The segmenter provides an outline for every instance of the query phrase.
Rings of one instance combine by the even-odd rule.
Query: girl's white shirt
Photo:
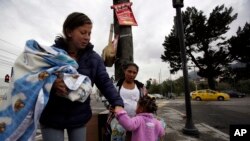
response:
[[[136,115],[136,111],[135,113],[137,107],[137,103],[140,97],[140,92],[138,88],[137,87],[136,85],[134,88],[135,89],[127,89],[122,86],[120,90],[120,96],[122,97],[124,104],[124,108],[127,112],[130,117],[132,117]]]

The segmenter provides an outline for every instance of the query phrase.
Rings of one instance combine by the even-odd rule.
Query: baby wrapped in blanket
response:
[[[90,79],[86,76],[82,75],[77,72],[78,65],[76,61],[73,59],[63,50],[49,46],[42,46],[38,44],[35,40],[27,40],[24,52],[17,58],[13,67],[13,74],[9,88],[4,97],[7,97],[0,101],[0,140],[3,141],[11,140],[9,141],[17,140],[24,141],[31,140],[35,140],[36,130],[37,129],[38,121],[43,110],[48,101],[50,92],[53,84],[57,77],[56,73],[63,74],[63,79],[65,83],[69,90],[69,94],[64,97],[73,101],[77,101],[84,102],[92,92],[92,87]]]

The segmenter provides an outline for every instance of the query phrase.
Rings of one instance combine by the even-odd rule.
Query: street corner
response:
[[[186,120],[186,116],[183,112],[182,114],[181,112],[176,110],[172,108],[164,108],[166,109],[162,109],[161,112],[162,113],[166,114],[164,115],[167,119],[171,121],[172,120],[176,121],[174,122],[181,121],[183,122],[185,118]]]
[[[204,123],[198,123],[200,124],[195,124],[195,127],[198,129],[199,133],[199,140],[202,141],[229,141],[229,135],[218,130]]]

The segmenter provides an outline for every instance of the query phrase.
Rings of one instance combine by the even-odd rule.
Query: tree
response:
[[[152,86],[149,87],[148,93],[152,94],[155,93],[160,93],[161,91],[161,85],[159,84],[154,83],[150,85]]]
[[[150,88],[152,79],[150,77],[149,80],[146,81],[146,89],[148,90]]]
[[[187,7],[186,11],[182,13],[183,17],[184,30],[185,38],[185,42],[187,55],[187,59],[188,63],[192,63],[199,69],[197,73],[200,77],[207,78],[209,87],[212,89],[215,89],[215,79],[222,74],[224,69],[226,65],[231,62],[231,58],[229,56],[227,43],[224,34],[230,29],[229,24],[237,18],[237,14],[232,14],[233,7],[227,8],[222,5],[214,8],[210,14],[209,19],[204,15],[202,11],[198,11],[195,7]],[[166,38],[163,44],[165,50],[161,57],[162,61],[169,63],[171,68],[170,72],[176,72],[182,69],[180,54],[180,48],[178,42],[178,38],[175,36],[174,27]]]
[[[232,69],[232,70],[235,75],[236,80],[245,79],[250,79],[250,74],[249,76],[250,68],[250,30],[250,24],[248,23],[247,22],[243,28],[239,27],[236,33],[236,36],[232,36],[229,41],[230,47],[229,45],[229,49],[232,59],[242,63],[245,64],[245,67],[239,67]]]
[[[231,55],[232,55],[233,59],[244,63],[250,63],[250,54],[249,56],[250,50],[250,24],[248,23],[246,23],[243,29],[240,26],[238,29],[236,33],[236,36],[232,36],[229,41],[230,45],[230,46],[229,50]]]

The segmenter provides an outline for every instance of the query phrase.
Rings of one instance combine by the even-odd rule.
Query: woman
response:
[[[136,111],[137,104],[140,98],[144,96],[147,92],[145,87],[143,86],[145,85],[137,80],[136,79],[137,73],[138,75],[139,67],[134,63],[131,62],[124,65],[123,69],[124,73],[124,79],[120,79],[117,83],[116,86],[118,90],[118,92],[122,98],[124,103],[124,108],[127,112],[130,117],[132,117],[136,115],[135,111]],[[123,138],[124,141],[124,138],[125,133],[121,133],[126,131],[118,124],[118,123],[116,119],[113,119],[111,122],[111,126],[112,132],[111,139],[112,141]],[[130,140],[131,136],[131,132],[126,132],[126,139],[125,140]]]
[[[123,102],[121,98],[118,94],[107,72],[102,59],[93,49],[93,45],[90,43],[92,26],[92,22],[89,17],[82,13],[74,12],[69,15],[64,22],[63,27],[63,35],[65,36],[60,36],[55,39],[55,43],[53,46],[64,50],[73,58],[77,61],[79,67],[77,70],[79,73],[87,76],[91,79],[92,85],[95,84],[112,106],[116,107],[115,108],[123,106]],[[62,79],[63,78],[58,77],[53,86],[51,91],[49,100],[41,116],[40,121],[43,139],[45,141],[64,141],[64,129],[67,129],[69,141],[86,141],[86,124],[90,119],[92,115],[90,104],[90,97],[88,97],[86,101],[82,103],[80,102],[73,102],[61,96],[63,96],[68,94],[67,88]]]

